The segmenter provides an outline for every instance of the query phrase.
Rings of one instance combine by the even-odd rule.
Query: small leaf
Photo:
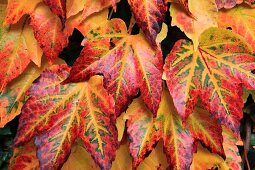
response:
[[[36,38],[45,55],[49,61],[51,63],[55,61],[61,51],[66,47],[68,42],[68,38],[62,31],[62,24],[59,18],[52,13],[48,8],[47,6],[41,3],[40,3],[35,10],[31,15],[31,21],[30,25],[31,25],[34,31],[35,38]]]
[[[185,40],[180,40],[176,43],[171,52],[167,57],[165,66],[164,67],[167,79],[168,88],[173,97],[174,103],[181,117],[185,120],[193,110],[198,96],[200,96],[203,104],[212,114],[217,119],[237,134],[239,133],[239,122],[242,117],[242,112],[243,102],[241,97],[242,95],[242,89],[241,84],[247,88],[254,89],[255,87],[255,75],[251,72],[255,67],[255,56],[250,55],[251,49],[249,45],[243,40],[243,38],[225,29],[210,28],[203,33],[200,39],[200,44],[197,51],[194,51],[191,41]]]
[[[13,155],[11,159],[10,160],[9,169],[12,170],[22,169],[23,170],[39,170],[39,162],[36,156],[36,148],[33,142],[33,140],[30,141],[30,142],[22,146],[18,147],[13,150]]]
[[[166,10],[167,12],[167,5],[165,0],[145,0],[147,1],[139,0],[128,0],[130,6],[133,14],[139,26],[143,31],[146,37],[152,45],[156,45],[156,37],[158,33],[159,33],[161,29],[162,23],[164,21]]]

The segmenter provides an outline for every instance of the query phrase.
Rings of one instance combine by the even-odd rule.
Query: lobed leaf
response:
[[[43,72],[39,78],[28,91],[29,98],[23,107],[19,123],[18,131],[15,138],[15,146],[20,145],[25,143],[30,140],[35,136],[35,143],[38,149],[37,153],[40,163],[42,169],[57,169],[62,166],[69,154],[73,143],[79,136],[83,140],[86,148],[92,155],[92,156],[102,169],[109,169],[114,158],[118,143],[117,142],[117,131],[115,125],[115,121],[113,100],[103,88],[102,80],[99,76],[91,78],[88,82],[64,85],[59,84],[69,75],[70,68],[65,65],[54,65]]]
[[[40,3],[35,10],[31,15],[31,21],[30,25],[31,25],[34,31],[35,38],[36,38],[45,55],[49,61],[51,63],[55,61],[61,51],[67,46],[68,42],[68,38],[64,33],[62,30],[62,24],[59,18],[52,13],[48,8],[48,7],[41,3]]]
[[[146,37],[152,45],[156,46],[156,37],[157,35],[160,31],[162,26],[162,22],[164,21],[166,10],[167,12],[167,5],[165,0],[145,0],[147,1],[139,0],[128,0],[128,2],[131,8],[133,14],[139,26],[143,31]]]
[[[162,88],[162,81],[161,77],[162,71],[162,55],[160,50],[156,50],[147,42],[142,34],[136,35],[128,35],[124,22],[118,18],[102,25],[89,27],[94,24],[89,25],[83,29],[87,33],[86,36],[85,46],[82,51],[79,57],[75,62],[71,70],[70,76],[64,83],[73,82],[77,82],[88,79],[91,76],[99,73],[103,74],[105,78],[104,82],[107,89],[114,97],[116,105],[116,111],[117,115],[121,113],[129,103],[131,98],[138,94],[138,89],[140,89],[144,102],[154,114],[156,114],[160,100]],[[110,44],[114,46],[112,48]]]
[[[198,96],[200,96],[205,107],[223,124],[238,134],[239,130],[239,122],[242,117],[242,110],[243,104],[241,96],[242,96],[242,85],[248,88],[254,89],[254,75],[251,71],[255,68],[254,56],[250,55],[251,49],[249,45],[239,36],[227,30],[223,29],[212,28],[205,31],[200,38],[200,44],[197,51],[194,51],[191,42],[187,40],[179,40],[175,45],[171,52],[168,56],[164,67],[169,90],[174,99],[174,103],[179,113],[183,119],[186,119],[193,110]]]

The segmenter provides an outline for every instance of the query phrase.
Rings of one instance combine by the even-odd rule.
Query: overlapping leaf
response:
[[[44,62],[40,69],[35,65],[31,62],[30,64],[22,74],[8,85],[4,90],[0,96],[0,128],[4,127],[5,125],[15,117],[20,114],[21,109],[23,105],[26,100],[25,92],[29,89],[32,84],[32,83],[40,74],[46,66],[48,66],[46,62]]]
[[[193,110],[198,96],[200,96],[205,107],[223,124],[232,129],[235,133],[239,133],[239,122],[242,117],[242,110],[243,104],[241,96],[242,96],[242,89],[241,84],[248,88],[255,88],[255,75],[251,72],[255,67],[255,57],[249,54],[251,51],[251,47],[239,36],[228,30],[222,29],[212,28],[205,31],[200,38],[200,44],[197,51],[194,51],[191,41],[185,40],[180,40],[176,43],[171,52],[168,56],[164,67],[167,79],[168,88],[173,97],[174,103],[179,113],[183,119],[186,119]]]
[[[117,147],[117,131],[115,125],[113,98],[107,94],[106,90],[103,89],[102,78],[98,76],[92,78],[87,82],[64,85],[59,85],[69,74],[70,69],[65,65],[54,65],[43,72],[41,76],[31,88],[28,92],[29,98],[22,109],[22,111],[17,134],[15,138],[15,146],[20,145],[25,143],[35,136],[35,143],[38,149],[37,155],[40,161],[41,169],[57,169],[63,164],[70,152],[72,144],[78,137],[82,138],[86,148],[102,169],[109,169],[115,156],[115,151]]]
[[[31,15],[31,21],[30,25],[31,25],[34,31],[35,37],[37,40],[45,55],[51,63],[56,59],[61,51],[67,46],[68,42],[68,37],[64,33],[62,30],[62,24],[59,18],[50,11],[49,8],[42,3],[40,3],[35,10]]]
[[[42,1],[40,0],[31,0],[33,1],[27,0],[8,0],[8,4],[6,14],[5,22],[8,24],[13,24],[17,23],[24,14],[31,14],[34,10],[38,3]]]
[[[39,162],[36,156],[36,148],[32,139],[30,142],[22,146],[18,147],[13,150],[13,155],[11,159],[10,160],[9,169],[12,170],[22,169],[23,170],[39,170]]]
[[[1,25],[0,28],[0,67],[0,94],[8,83],[22,73],[28,65],[31,59],[35,63],[40,66],[42,53],[33,35],[33,31],[28,24],[28,18],[24,16],[24,18],[14,25],[9,26],[5,26]],[[0,4],[1,11],[0,22],[4,20],[6,5]]]
[[[188,14],[191,16],[192,16],[192,14],[189,9],[188,2],[188,0],[168,0],[169,2],[174,3],[178,3],[187,13]]]
[[[178,26],[186,35],[188,37],[193,41],[194,47],[197,50],[199,37],[202,32],[208,28],[213,27],[217,27],[217,20],[216,22],[217,14],[217,8],[215,4],[214,0],[200,0],[198,4],[198,0],[189,0],[188,3],[189,9],[192,14],[192,16],[189,15],[184,12],[178,5],[179,4],[171,4],[170,9],[170,14],[172,18],[172,22],[171,25],[174,26]]]
[[[245,3],[249,5],[250,7],[254,7],[255,1],[253,0],[215,0],[215,2],[217,6],[218,10],[219,9],[223,8],[228,9],[232,8],[238,4]]]
[[[161,29],[162,23],[164,20],[165,14],[167,10],[167,5],[165,0],[145,0],[147,1],[139,0],[128,0],[129,3],[134,16],[139,26],[143,31],[145,35],[149,41],[152,45],[156,45],[156,41],[155,40],[157,35],[160,31]]]
[[[85,46],[82,51],[79,57],[75,62],[71,70],[70,76],[65,82],[76,82],[88,79],[91,76],[100,73],[104,75],[105,79],[105,85],[108,91],[114,96],[116,104],[116,113],[119,114],[123,111],[133,96],[137,95],[139,88],[145,103],[154,114],[156,114],[158,107],[162,90],[162,81],[161,77],[162,73],[162,56],[160,51],[151,47],[142,34],[132,35],[127,34],[125,23],[119,19],[114,19],[108,22],[104,22],[99,25],[88,24],[84,29],[86,40],[84,43]]]
[[[220,11],[219,14],[218,19],[218,23],[219,27],[227,28],[228,27],[232,29],[232,31],[243,36],[248,43],[252,46],[253,50],[255,50],[255,30],[253,29],[255,22],[255,13],[254,9],[249,8],[244,6],[239,6],[237,7],[227,11]]]

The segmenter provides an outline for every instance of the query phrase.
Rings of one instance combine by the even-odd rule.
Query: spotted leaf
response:
[[[70,68],[65,65],[54,65],[43,72],[40,77],[32,86],[29,90],[28,93],[29,98],[23,107],[19,123],[18,131],[15,138],[15,146],[17,146],[25,143],[35,136],[35,143],[38,149],[37,153],[40,163],[42,169],[56,169],[62,166],[69,154],[73,143],[79,136],[83,139],[86,148],[92,155],[97,163],[104,169],[109,169],[111,163],[114,158],[117,145],[117,131],[115,125],[114,109],[113,100],[103,88],[102,80],[99,76],[93,77],[87,82],[64,85],[59,84],[69,75]]]
[[[64,82],[76,82],[88,79],[90,76],[101,73],[105,76],[105,85],[108,91],[114,96],[116,104],[116,113],[119,114],[125,109],[131,98],[137,95],[139,88],[143,99],[150,110],[156,115],[162,90],[162,81],[161,77],[162,71],[162,55],[160,50],[155,50],[146,40],[142,34],[134,35],[128,35],[125,25],[121,19],[115,19],[102,25],[94,27],[88,27],[85,37],[87,38],[84,42],[85,47],[83,49],[79,57],[75,62],[73,66],[69,78]],[[115,47],[111,47],[112,44]]]
[[[66,47],[68,42],[68,38],[62,31],[62,24],[59,18],[51,12],[47,6],[42,3],[40,3],[35,10],[31,15],[31,21],[30,25],[31,25],[34,31],[35,38],[36,38],[45,55],[51,64],[56,59],[61,51]]]
[[[164,20],[165,14],[167,10],[167,5],[165,0],[145,0],[147,1],[139,0],[128,0],[129,3],[134,16],[139,26],[143,31],[146,37],[152,45],[156,45],[156,37],[158,33],[159,33],[161,29],[162,23]]]
[[[3,91],[7,84],[20,75],[26,68],[30,62],[30,60],[34,61],[40,67],[41,61],[42,52],[40,49],[33,35],[33,30],[28,26],[28,17],[23,17],[18,23],[10,26],[0,25],[0,78],[0,93]],[[0,22],[4,20],[6,5],[0,3],[0,14],[2,14],[0,18]]]
[[[144,159],[146,154],[150,153],[153,149],[154,146],[158,141],[161,137],[163,140],[163,146],[166,157],[171,169],[189,169],[192,161],[193,145],[194,140],[190,133],[188,129],[183,127],[182,122],[176,111],[171,98],[167,90],[164,90],[159,108],[156,119],[153,119],[152,114],[146,107],[143,103],[141,99],[135,99],[128,109],[126,117],[127,119],[127,131],[129,136],[130,142],[129,148],[133,159],[133,168],[136,168],[139,164]]]
[[[65,21],[66,17],[66,0],[43,0],[43,2],[47,5],[48,5],[52,12],[58,16],[59,16],[63,23]]]
[[[21,109],[27,97],[26,97],[25,93],[30,87],[35,79],[39,77],[40,74],[47,65],[47,63],[43,61],[43,65],[39,68],[31,62],[30,64],[22,74],[8,85],[4,90],[0,96],[0,128],[4,127],[7,123],[20,114]]]
[[[198,50],[194,51],[191,41],[185,40],[179,40],[175,45],[170,53],[167,57],[164,68],[167,79],[167,84],[170,92],[173,97],[174,103],[181,117],[185,120],[193,110],[198,96],[200,96],[204,105],[215,117],[215,118],[238,134],[239,130],[239,122],[242,117],[242,109],[243,105],[242,98],[242,84],[247,88],[255,89],[255,75],[251,72],[255,67],[255,57],[251,55],[251,47],[246,43],[242,37],[229,31],[224,29],[210,28],[203,33],[200,39]]]
[[[14,148],[13,152],[13,156],[11,157],[9,166],[9,170],[15,170],[19,169],[26,170],[39,170],[39,162],[36,155],[36,148],[32,139],[30,142],[22,146],[15,148]]]

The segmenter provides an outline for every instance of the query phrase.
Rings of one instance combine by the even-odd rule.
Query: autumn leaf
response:
[[[67,46],[68,42],[68,37],[64,33],[62,30],[62,24],[59,18],[51,12],[47,6],[42,3],[40,3],[35,10],[31,15],[31,21],[30,25],[31,25],[34,31],[35,38],[36,38],[45,55],[51,64],[56,59],[61,51]]]
[[[130,7],[139,27],[142,29],[146,37],[152,45],[156,46],[156,37],[158,33],[159,33],[161,29],[162,23],[164,21],[166,10],[167,12],[167,4],[165,0],[148,0],[144,1],[140,0],[128,0]]]
[[[66,0],[43,0],[44,3],[48,6],[49,6],[49,7],[53,13],[60,17],[60,18],[63,24],[65,22],[66,18]]]
[[[26,100],[26,97],[25,92],[29,89],[32,84],[32,83],[40,74],[43,70],[44,68],[48,66],[48,64],[44,61],[42,66],[39,68],[35,65],[32,63],[30,63],[24,72],[17,78],[13,81],[5,88],[0,96],[0,128],[4,127],[7,123],[20,114],[21,109]]]
[[[10,158],[9,170],[15,170],[19,169],[26,170],[39,170],[39,162],[36,156],[36,148],[32,139],[30,142],[22,146],[13,149],[13,155],[11,159]]]
[[[41,62],[42,52],[39,47],[33,35],[33,31],[28,24],[28,19],[29,18],[25,17],[16,24],[9,26],[0,25],[0,67],[0,93],[3,91],[7,84],[20,75],[27,67],[31,60],[40,67]],[[2,4],[0,6],[1,10],[1,14],[0,21],[3,21],[5,14],[6,5]]]
[[[182,126],[182,122],[175,109],[170,96],[168,92],[164,90],[159,108],[155,122],[153,120],[151,113],[142,102],[142,99],[135,99],[132,104],[128,108],[126,117],[127,119],[127,131],[129,136],[130,142],[130,147],[129,145],[130,152],[133,158],[133,166],[134,168],[138,166],[140,162],[144,159],[146,154],[151,152],[154,146],[158,141],[161,137],[163,139],[164,151],[171,169],[189,169],[192,160],[193,146],[194,139],[188,129]]]
[[[162,56],[161,51],[153,49],[142,34],[132,35],[127,34],[127,30],[124,22],[119,19],[114,19],[107,22],[102,22],[102,24],[93,26],[93,24],[89,24],[84,27],[84,31],[86,39],[84,42],[85,47],[83,49],[79,57],[75,62],[71,70],[69,78],[65,82],[65,83],[82,81],[87,79],[91,76],[100,73],[104,75],[105,79],[105,86],[109,92],[114,95],[116,106],[116,111],[117,115],[124,111],[126,107],[132,98],[133,97],[138,94],[139,89],[146,104],[153,113],[156,114],[160,100],[162,89],[162,81],[161,77],[162,71]],[[112,43],[114,47],[110,47]]]
[[[200,38],[200,44],[197,51],[193,50],[191,41],[185,40],[179,40],[175,45],[171,52],[168,56],[164,67],[167,79],[168,88],[174,100],[175,105],[181,117],[185,120],[193,110],[198,96],[200,96],[205,107],[223,124],[230,128],[237,134],[239,131],[239,122],[242,117],[242,112],[243,102],[241,97],[242,95],[242,85],[247,88],[254,89],[254,83],[255,77],[251,71],[255,67],[254,62],[255,58],[251,55],[251,47],[239,36],[228,30],[222,29],[212,28],[205,31]],[[181,90],[184,93],[180,93]]]
[[[233,8],[236,4],[239,4],[243,2],[243,0],[215,0],[215,2],[217,6],[218,9],[224,8],[227,9]]]
[[[23,15],[27,14],[31,14],[34,10],[38,3],[42,1],[40,0],[8,0],[8,6],[7,6],[5,22],[8,24],[14,24],[18,22]]]
[[[189,38],[193,41],[195,51],[197,49],[199,42],[199,38],[201,33],[207,29],[211,27],[217,27],[217,20],[216,22],[217,14],[217,8],[215,4],[214,0],[200,0],[198,4],[198,0],[189,0],[188,3],[189,9],[192,14],[192,16],[189,15],[184,12],[178,5],[179,4],[171,4],[170,9],[170,14],[172,18],[172,22],[171,25],[174,26],[178,26],[186,35]]]
[[[186,12],[188,15],[192,16],[192,14],[189,9],[189,8],[188,4],[189,6],[188,1],[190,0],[167,0],[172,3],[176,3],[182,7]]]
[[[219,14],[218,19],[218,23],[219,27],[226,28],[228,27],[232,29],[232,31],[244,37],[248,44],[249,43],[252,47],[254,51],[255,49],[255,31],[253,28],[255,21],[255,12],[253,9],[243,6],[239,6],[237,7],[227,11],[220,11]]]
[[[82,139],[85,147],[102,169],[109,169],[114,158],[118,143],[117,140],[117,131],[115,125],[114,107],[113,98],[108,95],[102,84],[103,79],[99,76],[92,77],[88,82],[64,85],[59,84],[69,75],[70,68],[65,65],[54,65],[43,72],[40,77],[32,86],[29,90],[28,93],[29,98],[23,107],[21,112],[21,116],[19,120],[19,125],[17,134],[15,138],[15,146],[21,145],[32,139],[35,135],[35,143],[38,149],[37,153],[40,163],[41,169],[57,169],[64,163],[71,150],[71,146],[78,137]]]

